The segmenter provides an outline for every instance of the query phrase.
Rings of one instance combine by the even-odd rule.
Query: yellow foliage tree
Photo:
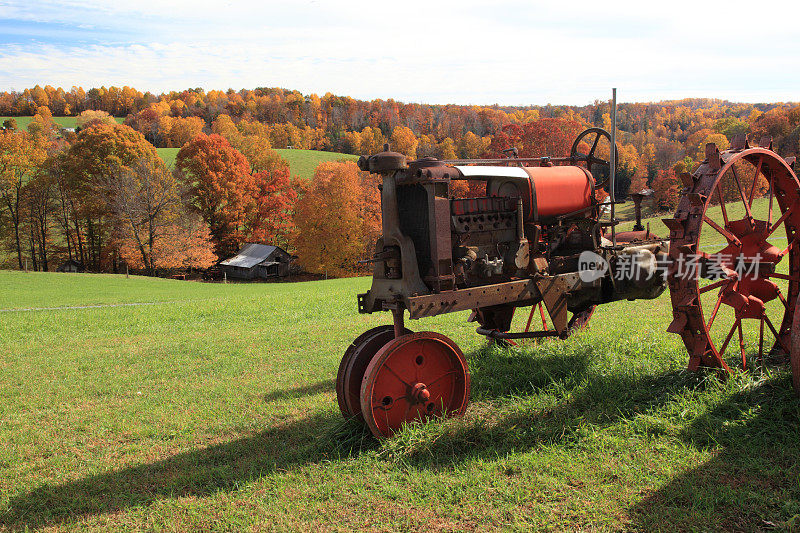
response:
[[[390,138],[390,145],[392,150],[403,154],[412,159],[416,159],[417,153],[418,140],[410,128],[403,126],[399,126],[394,129]]]
[[[297,229],[296,249],[301,264],[310,272],[339,276],[354,273],[357,261],[370,255],[380,230],[380,197],[376,176],[360,172],[354,162],[333,161],[320,163],[316,169],[314,178],[308,189],[296,205],[295,222]]]

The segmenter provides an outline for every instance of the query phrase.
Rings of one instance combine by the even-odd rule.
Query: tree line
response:
[[[80,132],[63,131],[54,123],[45,108],[38,109],[26,132],[7,124],[0,132],[0,239],[11,257],[5,265],[36,270],[53,270],[57,262],[72,260],[91,272],[119,272],[123,265],[148,274],[167,273],[175,269],[204,269],[233,254],[246,242],[261,242],[279,245],[300,255],[302,265],[311,271],[344,276],[354,271],[356,262],[368,254],[380,227],[378,178],[358,170],[354,162],[336,161],[319,164],[313,180],[291,179],[287,162],[263,144],[258,132],[236,127],[224,116],[215,121],[211,131],[198,133],[179,149],[173,169],[167,167],[153,146],[140,132],[117,122],[104,112],[84,111],[79,118]]]
[[[303,148],[362,154],[379,152],[386,142],[409,157],[470,158],[501,156],[505,148],[516,147],[521,156],[566,155],[576,134],[588,126],[610,127],[610,104],[599,101],[587,106],[471,106],[406,104],[390,100],[365,101],[329,94],[321,97],[278,88],[218,91],[189,90],[156,95],[126,87],[63,90],[38,86],[19,92],[0,92],[0,115],[34,116],[25,132],[20,132],[13,118],[3,123],[2,211],[2,237],[21,263],[24,255],[35,268],[49,267],[51,250],[59,257],[73,258],[93,270],[114,270],[122,262],[147,270],[200,266],[231,253],[244,240],[276,243],[294,252],[303,249],[304,235],[319,229],[307,220],[313,213],[326,212],[309,206],[312,198],[322,203],[324,187],[332,174],[348,174],[342,181],[363,204],[340,206],[359,222],[360,234],[373,232],[370,196],[376,189],[370,178],[341,163],[318,169],[319,176],[307,183],[290,179],[288,166],[272,148]],[[771,137],[776,150],[784,156],[797,154],[800,141],[800,106],[791,103],[739,104],[719,100],[691,99],[669,102],[620,104],[618,114],[619,169],[616,193],[622,198],[631,190],[652,188],[659,209],[673,210],[680,194],[679,172],[690,171],[703,159],[703,145],[712,141],[725,150],[735,135],[746,133],[756,139]],[[344,271],[346,262],[306,247],[303,252],[321,268],[323,258],[330,259],[326,269]],[[165,168],[153,147],[181,147],[174,170]],[[76,132],[61,131],[51,117],[76,115]],[[189,239],[178,247],[168,248],[178,237]],[[123,127],[112,116],[124,117]],[[184,248],[198,253],[179,253]]]
[[[601,100],[585,106],[520,106],[430,105],[377,99],[368,101],[328,93],[322,96],[279,88],[234,89],[205,91],[199,88],[155,94],[128,87],[79,88],[64,89],[38,85],[21,91],[0,92],[0,116],[31,116],[44,106],[55,116],[73,116],[89,110],[126,118],[124,122],[157,147],[180,147],[200,132],[208,132],[219,118],[226,117],[242,131],[258,135],[273,148],[301,148],[359,154],[374,153],[387,141],[411,157],[472,158],[487,154],[487,147],[504,131],[515,141],[515,128],[527,128],[543,119],[574,122],[583,127],[610,127],[610,104]],[[704,142],[720,141],[723,146],[738,134],[747,133],[757,139],[769,135],[781,156],[797,155],[800,138],[800,106],[793,103],[743,104],[714,99],[687,99],[652,103],[620,103],[618,113],[621,172],[617,194],[624,198],[631,186],[655,188],[659,207],[668,209],[675,204],[674,188],[678,186],[674,165],[689,169],[701,159]]]

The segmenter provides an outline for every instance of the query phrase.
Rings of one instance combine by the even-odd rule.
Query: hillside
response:
[[[275,149],[290,165],[291,176],[309,179],[313,178],[314,171],[319,162],[328,161],[346,160],[355,161],[358,159],[358,155],[345,154],[332,152],[312,150],[294,149]]]
[[[386,314],[357,315],[355,295],[369,287],[367,278],[289,284],[208,284],[122,276],[0,272],[0,279],[0,487],[0,525],[12,529],[51,527],[56,531],[77,529],[238,530],[251,523],[281,530],[318,529],[320,516],[336,530],[368,526],[378,530],[472,530],[492,527],[521,530],[661,530],[758,530],[773,522],[780,527],[800,511],[797,418],[800,408],[784,368],[736,375],[725,382],[684,372],[687,356],[678,336],[663,333],[672,315],[667,294],[656,300],[610,304],[596,311],[588,330],[563,341],[524,342],[513,350],[488,347],[462,313],[406,323],[413,331],[436,330],[453,338],[466,353],[472,372],[472,403],[463,419],[406,428],[393,440],[377,443],[358,426],[343,422],[335,401],[334,376],[343,350],[360,332],[390,320]],[[526,313],[520,312],[515,323],[523,327]],[[33,306],[61,309],[25,311]]]
[[[0,116],[0,127],[6,119],[12,119],[16,120],[18,128],[21,130],[27,130],[28,125],[33,117],[31,116]],[[53,122],[65,128],[75,128],[77,117],[73,116],[59,117],[53,116]],[[124,121],[124,117],[115,117],[115,119],[118,123],[122,123]]]
[[[349,160],[355,161],[359,157],[354,155],[331,152],[311,150],[293,149],[277,149],[276,152],[289,163],[291,176],[307,179],[313,178],[315,168],[321,162],[326,161]],[[180,148],[157,148],[157,152],[168,166],[172,166]]]

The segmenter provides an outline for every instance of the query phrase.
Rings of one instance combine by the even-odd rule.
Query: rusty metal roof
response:
[[[277,248],[277,246],[257,244],[245,244],[241,249],[238,254],[220,263],[225,266],[232,266],[244,268],[251,268],[266,260]]]

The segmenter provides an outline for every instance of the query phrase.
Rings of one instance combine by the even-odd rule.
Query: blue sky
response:
[[[0,90],[19,89],[35,85],[72,86],[128,85],[155,92],[196,87],[219,89],[276,86],[323,94],[327,92],[367,99],[379,98],[428,103],[491,104],[583,104],[608,97],[612,86],[618,87],[621,101],[649,101],[689,97],[713,97],[747,102],[800,101],[800,2],[785,2],[621,1],[428,1],[409,0],[402,2],[301,0],[293,2],[224,2],[148,0],[119,4],[93,0],[43,1],[0,0]]]

